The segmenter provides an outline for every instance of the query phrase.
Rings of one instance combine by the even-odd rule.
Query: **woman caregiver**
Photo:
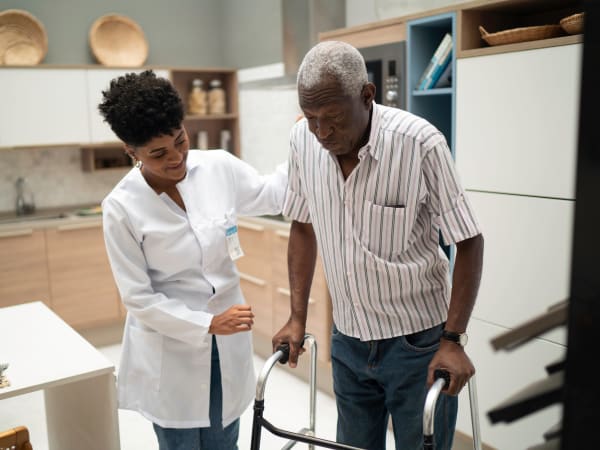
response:
[[[252,400],[255,387],[251,333],[253,314],[243,297],[234,260],[243,255],[238,239],[236,215],[280,214],[287,184],[287,165],[282,163],[272,175],[262,176],[252,167],[224,150],[189,150],[190,143],[183,124],[184,110],[182,100],[171,83],[149,71],[130,73],[112,80],[99,106],[102,116],[125,146],[125,150],[136,164],[102,201],[104,237],[111,268],[127,312],[117,384],[119,408],[137,411],[152,422],[161,450],[237,450],[239,418]]]

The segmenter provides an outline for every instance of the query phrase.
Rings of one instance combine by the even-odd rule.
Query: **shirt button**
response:
[[[352,272],[348,271],[347,274],[348,277],[352,277]]]
[[[204,390],[208,389],[207,388],[207,384],[206,383],[202,383],[201,385],[201,389]]]

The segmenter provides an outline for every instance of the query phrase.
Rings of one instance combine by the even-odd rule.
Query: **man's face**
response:
[[[172,134],[162,135],[154,138],[144,145],[135,147],[133,154],[136,158],[142,162],[142,169],[145,176],[150,176],[152,180],[163,182],[177,182],[183,179],[186,173],[186,162],[189,149],[189,142],[186,130],[183,127],[173,130]]]
[[[304,115],[308,121],[309,129],[316,137],[323,147],[334,155],[339,156],[345,155],[358,150],[363,143],[362,141],[369,124],[369,113],[374,93],[374,86],[369,83],[363,87],[362,91],[351,95],[344,95],[338,81],[328,81],[310,89],[299,89],[299,103]]]

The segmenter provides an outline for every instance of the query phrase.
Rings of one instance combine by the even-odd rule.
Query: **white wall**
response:
[[[403,16],[446,6],[459,3],[464,3],[465,0],[346,0],[346,25],[348,27],[391,18]]]

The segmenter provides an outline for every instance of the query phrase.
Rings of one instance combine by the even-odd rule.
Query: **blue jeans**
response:
[[[166,428],[153,424],[154,429],[157,436],[160,450],[238,450],[237,444],[239,433],[239,418],[225,428],[222,427],[222,390],[218,351],[214,335],[212,341],[212,347],[209,415],[211,426],[203,428],[190,428],[186,429]]]
[[[344,335],[333,326],[331,351],[334,388],[338,415],[336,438],[338,442],[371,450],[385,450],[388,419],[391,414],[396,450],[413,450],[422,449],[423,441],[422,417],[427,391],[426,381],[428,364],[438,348],[443,324],[430,329],[404,336],[376,341],[364,341]],[[458,398],[441,394],[437,402],[434,423],[435,450],[450,450],[453,440],[458,404]]]

